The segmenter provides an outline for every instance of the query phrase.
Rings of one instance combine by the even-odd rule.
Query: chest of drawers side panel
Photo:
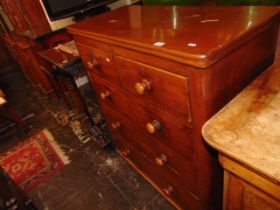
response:
[[[217,199],[211,188],[205,188],[205,186],[217,185],[217,190],[222,190],[221,182],[222,176],[221,169],[216,160],[217,154],[216,152],[206,145],[201,135],[201,129],[203,124],[214,114],[220,109],[253,80],[258,75],[273,63],[278,29],[278,23],[274,22],[267,26],[265,30],[249,42],[230,54],[214,65],[202,71],[193,71],[190,82],[191,104],[193,120],[194,145],[196,170],[198,175],[199,191],[201,193],[200,198],[206,201]],[[206,173],[210,176],[205,176]]]

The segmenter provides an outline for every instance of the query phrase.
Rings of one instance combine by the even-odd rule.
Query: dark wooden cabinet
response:
[[[17,35],[21,35],[26,36],[32,38],[36,38],[52,31],[48,21],[43,9],[39,0],[1,0],[4,9],[12,25],[13,25],[14,31]]]
[[[53,91],[53,88],[49,80],[44,71],[44,69],[50,68],[47,64],[43,62],[37,53],[45,49],[40,44],[26,37],[6,34],[3,37],[3,38],[9,47],[11,51],[14,55],[21,68],[25,75],[33,85],[39,88],[45,93],[49,93]]]
[[[37,38],[50,32],[51,30],[49,23],[39,0],[32,1],[26,0],[0,0],[1,12],[1,20],[4,32],[2,36],[2,39],[8,47],[10,51],[26,76],[32,84],[40,88],[45,93],[50,93],[53,89],[49,80],[43,69],[47,69],[51,68],[38,56],[38,52],[39,52],[45,49],[42,39],[37,39]]]
[[[51,68],[38,54],[41,51],[45,50],[44,41],[47,47],[51,40],[53,36],[55,40],[61,34],[65,34],[65,32],[59,32],[53,35],[49,34],[52,30],[50,23],[39,0],[0,0],[0,5],[3,9],[0,14],[4,16],[2,21],[6,28],[7,33],[3,35],[3,39],[10,49],[16,60],[20,65],[21,69],[32,84],[38,87],[45,93],[49,93],[53,91],[53,88],[45,72]],[[56,40],[54,44],[56,45],[63,42],[63,38],[59,40]]]
[[[216,153],[205,144],[201,135],[201,127],[207,120],[240,91],[261,72],[273,62],[275,52],[279,17],[279,9],[271,7],[165,7],[134,6],[124,8],[92,18],[69,27],[69,31],[73,35],[95,90],[98,95],[105,116],[113,134],[118,152],[168,200],[178,209],[193,210],[217,210],[222,208],[222,170],[219,166]]]

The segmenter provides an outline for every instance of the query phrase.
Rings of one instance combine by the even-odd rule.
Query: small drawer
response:
[[[119,73],[120,79],[121,84],[124,88],[135,96],[142,99],[147,99],[156,103],[162,104],[162,105],[183,115],[190,123],[191,119],[189,110],[188,79],[182,76],[178,75],[147,65],[131,60],[117,56],[115,56],[115,61],[117,65]]]
[[[109,80],[117,84],[119,84],[118,74],[114,64],[113,57],[111,53],[107,52],[78,43],[76,43],[78,49],[81,57],[83,61],[84,65],[88,71],[92,73],[93,77],[95,76],[93,75],[97,75],[104,78]]]
[[[90,71],[89,76],[95,91],[95,93],[97,96],[101,104],[105,104],[111,106],[113,109],[120,110],[127,107],[123,107],[124,105],[121,101],[126,99],[126,98],[122,92],[122,90],[116,85],[110,82],[109,82],[98,76],[94,76]]]

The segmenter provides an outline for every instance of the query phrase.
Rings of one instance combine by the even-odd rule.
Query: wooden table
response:
[[[203,128],[203,135],[207,143],[219,151],[219,160],[224,169],[224,210],[259,210],[273,210],[280,209],[280,125],[279,121],[280,111],[280,67],[273,66],[261,75],[251,84],[212,118],[207,122]]]
[[[73,56],[72,54],[66,53],[58,49],[52,49],[54,48],[43,51],[39,53],[39,55],[48,61],[52,66],[53,67],[51,72],[45,70],[47,74],[48,75],[54,79],[56,89],[62,97],[64,101],[70,109],[74,106],[69,102],[65,94],[65,91],[69,91],[74,101],[75,107],[77,111],[77,113],[83,113],[87,112],[86,106],[75,82],[74,75],[71,75],[71,73],[67,71],[67,68],[72,65],[75,65],[76,62],[81,62],[79,56]],[[83,66],[80,67],[83,68]]]
[[[66,91],[70,92],[73,101],[77,112],[77,116],[79,117],[83,127],[87,127],[86,132],[89,132],[92,137],[99,146],[103,148],[107,146],[111,143],[111,139],[108,138],[105,133],[101,133],[101,127],[103,127],[103,122],[95,123],[93,120],[91,115],[88,110],[88,107],[82,94],[76,82],[75,76],[84,71],[84,67],[79,56],[75,56],[71,54],[63,52],[62,50],[56,49],[49,49],[40,53],[40,57],[41,56],[53,65],[53,72],[47,72],[48,75],[53,78],[58,88],[59,93],[62,97],[70,109],[74,108],[70,101],[67,97],[64,92]],[[83,72],[83,77],[87,77],[87,75],[85,76]]]
[[[73,36],[99,99],[105,116],[115,138],[115,144],[120,155],[126,160],[170,202],[178,209],[199,210],[217,210],[221,208],[222,183],[222,171],[218,164],[217,154],[206,145],[201,135],[202,125],[259,74],[273,62],[279,25],[279,8],[273,7],[225,7],[133,6],[123,8],[92,18],[69,27],[69,31]]]

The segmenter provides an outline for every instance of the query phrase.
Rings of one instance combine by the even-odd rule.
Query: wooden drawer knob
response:
[[[87,67],[92,70],[95,69],[101,68],[100,67],[100,66],[98,62],[94,59],[91,60],[93,61],[88,61],[87,63]]]
[[[161,154],[161,156],[155,159],[155,161],[156,165],[160,166],[164,166],[164,165],[167,161],[167,157],[163,154]]]
[[[101,92],[100,95],[101,99],[104,100],[109,99],[111,96],[111,92],[107,90],[105,92]]]
[[[145,79],[143,79],[142,82],[136,82],[135,84],[135,88],[136,92],[140,95],[142,95],[146,92],[144,91],[149,91],[151,88],[151,83]]]
[[[112,123],[111,125],[114,130],[116,130],[120,128],[121,126],[120,122],[114,122],[116,123]]]
[[[173,187],[169,185],[170,186],[168,186],[165,188],[163,188],[163,193],[167,196],[171,196],[173,194],[174,190],[174,188]]]
[[[124,157],[128,157],[130,154],[132,152],[128,149],[126,149],[121,152]]]
[[[160,128],[160,124],[157,120],[153,120],[153,121],[146,124],[146,129],[148,133],[152,134],[156,133],[156,130],[157,132]]]

